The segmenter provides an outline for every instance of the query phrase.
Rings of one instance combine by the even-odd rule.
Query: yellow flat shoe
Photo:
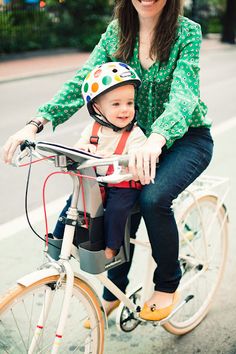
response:
[[[145,303],[139,315],[142,319],[150,321],[159,321],[167,317],[173,310],[175,306],[179,300],[179,296],[178,292],[175,292],[173,297],[173,301],[172,304],[166,307],[162,308],[158,308],[155,304],[150,307]]]
[[[106,312],[107,317],[109,317],[110,314],[119,306],[120,302],[120,300],[115,300],[112,307]],[[86,319],[83,324],[84,328],[89,329],[91,328],[90,324],[90,320],[88,319]]]

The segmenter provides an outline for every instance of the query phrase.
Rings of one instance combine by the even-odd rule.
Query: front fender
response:
[[[17,284],[27,287],[28,287],[38,281],[46,277],[55,276],[60,274],[58,269],[51,267],[53,268],[47,268],[39,270],[36,271],[28,274],[17,280]],[[86,277],[76,273],[75,272],[74,276],[86,283],[90,288],[96,297],[103,315],[105,326],[106,329],[108,326],[107,321],[107,317],[102,303],[101,300],[97,294],[97,292],[94,286],[90,283]]]
[[[38,270],[34,272],[28,274],[17,280],[17,284],[24,285],[22,286],[28,287],[32,284],[46,277],[57,275],[59,275],[59,271],[54,268],[46,268],[44,269]]]

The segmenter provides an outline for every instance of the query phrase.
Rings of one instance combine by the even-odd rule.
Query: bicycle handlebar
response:
[[[80,170],[93,167],[114,165],[114,172],[110,175],[97,177],[97,182],[110,183],[118,183],[124,181],[131,180],[133,175],[129,173],[121,174],[121,166],[127,167],[129,159],[128,155],[116,156],[105,158],[97,157],[93,155],[80,150],[76,150],[68,147],[64,147],[70,150],[76,152],[83,154],[83,159],[81,163],[77,161],[71,161],[78,163],[77,170]],[[37,151],[37,143],[26,141],[21,144],[20,149],[21,150],[16,157],[14,162],[10,165],[17,167],[25,166],[21,162],[24,158],[29,157],[32,155],[40,160],[45,158],[51,162],[55,162],[55,158],[57,156],[64,155],[62,156],[69,157],[61,151],[59,152],[52,149],[52,153],[56,155],[53,157],[47,156]],[[39,143],[39,145],[43,143]],[[49,145],[52,143],[48,143]],[[71,160],[71,156],[69,159]]]
[[[79,167],[79,169],[81,169],[91,167],[104,166],[112,164],[119,164],[127,168],[129,159],[128,155],[121,155],[119,156],[114,156],[106,158],[103,158],[99,160],[88,160],[82,163]]]

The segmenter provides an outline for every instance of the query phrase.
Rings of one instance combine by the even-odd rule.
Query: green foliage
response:
[[[102,32],[104,31],[111,16],[111,7],[108,0],[89,0],[71,1],[68,0],[61,3],[61,7],[58,13],[60,25],[58,29],[60,32],[60,36],[62,40],[68,42],[70,46],[74,46],[81,50],[91,50],[97,42]],[[63,31],[60,30],[63,28]]]
[[[50,45],[50,40],[47,34],[49,31],[51,22],[48,16],[44,12],[40,11],[28,11],[26,17],[22,10],[18,10],[16,11],[10,11],[0,15],[0,52],[3,53],[20,52],[28,50],[34,50],[44,48],[48,48]],[[42,32],[41,28],[45,29]]]
[[[218,13],[222,12],[220,13],[222,13],[225,11],[226,5],[226,0],[209,0],[210,5],[214,8],[215,8]]]
[[[208,32],[211,33],[221,33],[222,29],[222,23],[219,17],[217,17],[210,19],[210,20],[208,24]]]
[[[112,11],[112,7],[109,0],[59,0],[46,0],[46,6],[42,10],[38,7],[25,5],[23,1],[21,0],[5,11],[0,11],[0,53],[8,53],[32,50],[62,47],[73,47],[82,50],[91,50],[97,42],[101,34],[105,29],[111,17]]]
[[[226,0],[192,0],[189,6],[185,9],[185,13],[188,17],[201,24],[203,35],[207,35],[207,33],[220,33],[222,29],[222,20],[226,5]]]
[[[11,5],[6,8],[0,6],[0,53],[13,53],[31,50],[64,47],[72,47],[82,51],[83,50],[90,51],[98,41],[111,18],[114,0],[45,0],[46,6],[42,9],[34,5],[27,5],[24,0],[11,0]],[[201,24],[204,36],[209,32],[213,32],[217,33],[221,32],[227,0],[191,0],[185,11],[186,16]]]

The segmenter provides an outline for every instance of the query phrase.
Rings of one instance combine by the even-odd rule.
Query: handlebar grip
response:
[[[97,181],[99,182],[108,183],[119,183],[124,181],[128,181],[132,179],[133,175],[129,173],[127,174],[120,175],[118,174],[113,174],[105,176],[101,176],[97,177]]]

